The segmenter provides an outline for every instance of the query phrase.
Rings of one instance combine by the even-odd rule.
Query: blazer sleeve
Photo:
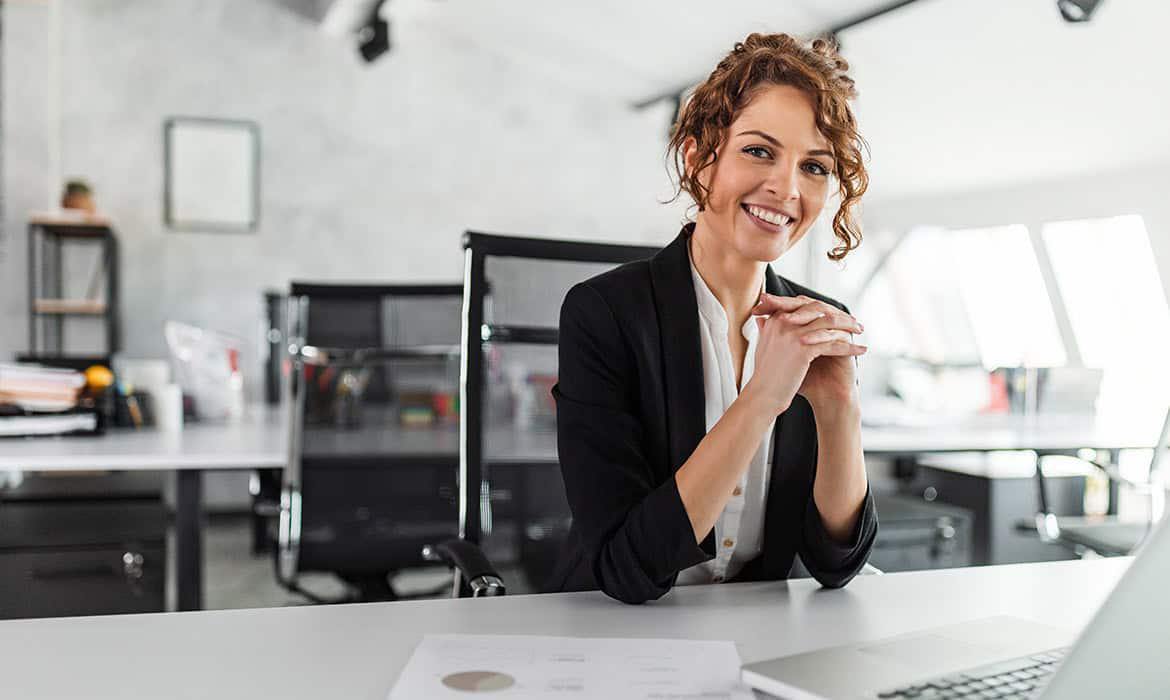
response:
[[[876,509],[868,487],[858,521],[848,542],[841,544],[832,539],[825,528],[811,491],[806,505],[803,531],[799,552],[802,560],[812,576],[826,588],[839,588],[845,586],[866,564],[876,536],[878,525]],[[815,295],[849,314],[848,306],[835,300]],[[812,427],[815,436],[815,423]],[[814,451],[814,464],[817,457]]]
[[[805,519],[799,551],[801,560],[812,576],[826,588],[839,588],[845,586],[866,565],[877,531],[877,517],[872,495],[867,489],[861,512],[849,541],[843,544],[837,542],[828,534],[811,492],[805,511]]]
[[[659,483],[644,450],[643,427],[636,413],[637,378],[633,358],[609,305],[597,290],[583,282],[572,288],[563,302],[560,319],[558,383],[553,392],[557,405],[558,451],[568,502],[599,588],[610,596],[625,603],[640,603],[661,597],[673,586],[679,571],[713,557],[713,542],[706,542],[712,554],[699,547],[673,477]]]

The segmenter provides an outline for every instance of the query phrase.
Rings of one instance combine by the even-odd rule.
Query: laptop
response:
[[[1165,522],[1155,529],[1111,594],[1079,637],[1038,623],[1007,617],[986,618],[890,638],[747,664],[741,669],[744,682],[757,690],[791,700],[980,698],[1039,698],[1061,700],[1170,698],[1170,664],[1165,656],[1170,635],[1170,529]]]

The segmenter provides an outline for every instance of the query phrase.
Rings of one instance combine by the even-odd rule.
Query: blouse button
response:
[[[732,539],[728,538],[724,539],[722,543],[725,548],[730,548],[734,545],[734,541]]]
[[[743,492],[742,488],[738,486],[736,486],[733,491],[732,495],[735,496],[741,496]]]
[[[719,583],[723,582],[724,578],[722,575],[716,575],[711,579],[715,583]]]

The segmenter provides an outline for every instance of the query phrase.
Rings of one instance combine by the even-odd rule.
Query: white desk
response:
[[[650,637],[735,640],[744,663],[1003,613],[1075,631],[1083,627],[1130,562],[1126,558],[932,571],[859,577],[842,590],[823,590],[810,580],[676,588],[660,601],[642,606],[624,606],[597,592],[471,600],[453,600],[0,622],[0,655],[4,696],[24,698],[235,698],[276,697],[286,700],[332,698],[383,700],[423,633],[500,633],[612,637]]]
[[[266,468],[283,468],[287,461],[287,440],[285,426],[278,411],[255,410],[239,424],[188,424],[181,432],[167,433],[155,430],[114,430],[100,437],[75,436],[51,438],[7,439],[0,441],[0,470],[47,471],[54,472],[83,470],[170,471],[175,472],[174,567],[176,605],[179,610],[201,609],[203,599],[203,540],[202,473],[206,471]]]
[[[1066,454],[1084,448],[1110,450],[1151,448],[1156,444],[1161,426],[1161,418],[1141,424],[1127,423],[1103,423],[1090,416],[1052,416],[1029,417],[1009,415],[976,416],[960,422],[917,426],[863,426],[863,444],[866,454],[909,457],[926,453],[949,452],[980,452],[1032,450],[1045,454]]]
[[[178,432],[115,429],[104,435],[0,440],[0,470],[51,472],[86,470],[169,471],[175,472],[174,573],[177,610],[201,610],[203,603],[203,530],[202,473],[208,471],[283,468],[287,463],[288,438],[286,417],[283,409],[253,406],[241,423],[191,423]],[[311,428],[306,434],[306,450],[336,455],[357,454],[380,454],[408,460],[416,456],[450,455],[453,464],[458,463],[459,435],[457,426],[406,429],[388,422],[351,431]],[[555,464],[555,436],[547,431],[521,431],[506,427],[491,427],[485,434],[488,461],[519,463]]]
[[[283,410],[252,406],[247,418],[239,424],[189,424],[179,433],[117,430],[100,437],[43,438],[0,441],[0,470],[51,471],[94,470],[163,470],[175,472],[176,493],[175,532],[175,571],[178,610],[200,610],[203,598],[202,547],[202,472],[208,471],[283,467],[287,462],[287,429]],[[868,455],[913,457],[927,452],[1035,449],[1043,453],[1069,453],[1083,447],[1115,449],[1152,446],[1158,435],[1144,428],[1105,430],[1084,419],[1022,420],[1018,417],[995,416],[960,425],[914,428],[864,427],[863,444]],[[415,455],[458,454],[458,429],[452,426],[408,430],[389,423],[350,431],[308,431],[306,450],[320,449],[331,454],[400,454],[405,459]],[[485,431],[484,442],[488,462],[556,464],[555,434],[548,431],[524,431],[494,426]]]

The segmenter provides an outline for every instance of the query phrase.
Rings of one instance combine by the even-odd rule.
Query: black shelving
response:
[[[120,349],[120,322],[118,298],[118,249],[116,236],[107,222],[99,219],[78,220],[39,217],[31,219],[28,226],[28,277],[29,351],[27,357],[33,359],[40,357],[63,358],[66,354],[66,320],[87,317],[102,319],[104,325],[105,347],[86,348],[81,354],[96,357],[109,357]],[[100,288],[90,288],[82,298],[64,298],[65,276],[65,246],[70,245],[100,245]]]

